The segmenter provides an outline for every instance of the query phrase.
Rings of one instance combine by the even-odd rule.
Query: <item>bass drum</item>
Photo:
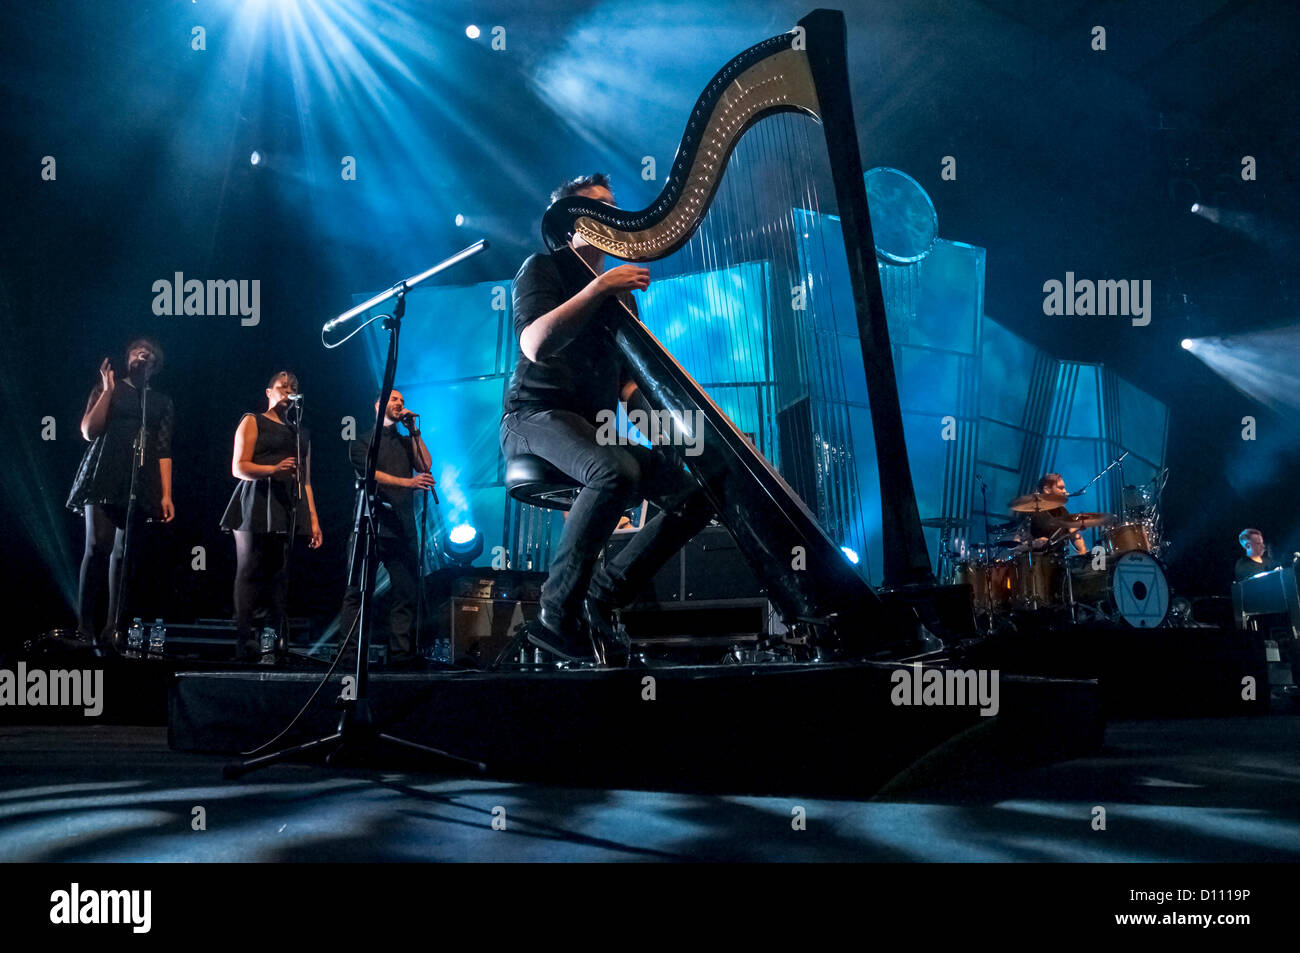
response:
[[[1075,602],[1094,608],[1116,621],[1121,620],[1133,628],[1155,628],[1165,623],[1170,607],[1170,591],[1161,565],[1154,557],[1142,552],[1130,551],[1110,560],[1106,570],[1092,570],[1089,562],[1071,569],[1071,580]]]

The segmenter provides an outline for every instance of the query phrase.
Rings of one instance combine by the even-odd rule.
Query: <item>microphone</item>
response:
[[[288,395],[287,400],[294,402],[300,402],[304,400],[304,395],[300,394],[291,394],[293,395]]]

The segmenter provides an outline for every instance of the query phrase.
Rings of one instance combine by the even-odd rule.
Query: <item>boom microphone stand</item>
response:
[[[383,327],[389,331],[389,345],[381,390],[376,411],[375,430],[367,454],[362,500],[354,529],[353,560],[360,554],[362,580],[360,609],[357,617],[358,635],[357,664],[354,692],[340,697],[341,714],[336,732],[265,755],[226,765],[224,777],[235,779],[253,770],[316,751],[325,752],[326,764],[363,757],[381,747],[420,752],[435,758],[484,771],[486,764],[381,732],[373,722],[368,695],[369,653],[369,618],[377,571],[378,513],[376,472],[381,429],[395,378],[401,325],[408,291],[430,277],[486,249],[487,240],[481,240],[424,272],[403,281],[323,325],[322,337],[372,307],[396,298],[391,315],[383,315]],[[359,327],[341,341],[327,347],[339,346],[355,334]]]

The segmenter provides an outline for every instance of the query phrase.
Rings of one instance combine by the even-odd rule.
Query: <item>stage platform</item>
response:
[[[797,791],[863,795],[943,748],[970,773],[1088,754],[1102,745],[1104,724],[1095,682],[1001,675],[998,683],[996,715],[982,715],[976,705],[895,705],[893,672],[912,667],[880,663],[691,666],[503,673],[374,674],[370,695],[375,722],[394,735],[487,763],[490,777],[611,787],[777,793]],[[276,734],[306,702],[321,680],[318,673],[181,671],[174,675],[169,688],[169,742],[178,751],[231,753],[251,750]],[[335,676],[288,740],[299,741],[332,732],[343,677]],[[401,758],[403,767],[418,767],[418,759]]]
[[[1295,862],[1300,859],[1300,778],[1295,759],[1300,716],[1141,721],[1110,723],[1102,750],[1086,757],[971,778],[939,753],[920,771],[899,775],[871,800],[667,792],[440,778],[418,773],[338,771],[306,766],[276,766],[233,784],[220,779],[225,757],[169,751],[163,728],[101,725],[0,727],[0,862],[92,862],[572,861],[853,862]],[[195,804],[207,808],[207,831],[191,829]],[[1096,805],[1107,808],[1107,830],[1098,832],[1091,824]],[[806,811],[807,829],[792,830],[794,808]],[[492,830],[494,812],[505,811],[506,830]],[[976,871],[979,882],[1002,874]],[[1138,871],[1133,882],[1156,875]]]

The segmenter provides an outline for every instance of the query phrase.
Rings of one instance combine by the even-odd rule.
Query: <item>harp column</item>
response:
[[[819,9],[799,22],[806,29],[809,63],[820,97],[820,107],[846,249],[848,270],[853,291],[880,475],[884,548],[884,585],[889,588],[935,582],[921,524],[906,446],[897,381],[880,280],[848,83],[846,34],[842,12]]]

